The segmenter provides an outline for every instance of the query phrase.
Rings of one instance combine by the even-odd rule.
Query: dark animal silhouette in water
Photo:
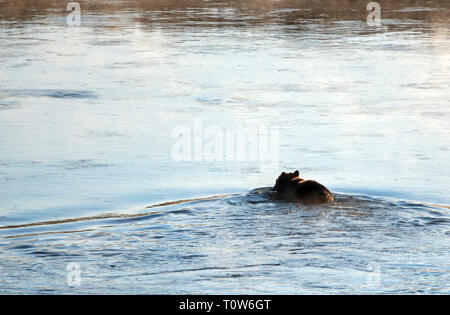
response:
[[[284,172],[279,176],[273,189],[276,193],[276,199],[298,202],[309,205],[317,205],[332,202],[334,201],[334,196],[326,187],[315,181],[311,180],[305,180],[299,177],[299,171],[297,170],[292,173],[286,173]]]

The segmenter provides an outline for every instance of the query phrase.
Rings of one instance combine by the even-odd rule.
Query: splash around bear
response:
[[[276,193],[276,198],[278,199],[297,202],[309,205],[316,205],[333,202],[334,198],[333,194],[323,185],[313,180],[305,180],[299,177],[299,171],[297,170],[292,173],[286,173],[284,172],[279,176],[273,189]]]

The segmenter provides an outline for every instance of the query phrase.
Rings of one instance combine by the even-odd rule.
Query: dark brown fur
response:
[[[299,177],[299,172],[298,170],[292,173],[287,173],[283,172],[278,178],[274,187],[273,188],[276,192],[276,196],[280,199],[298,202],[310,205],[315,205],[332,202],[334,201],[334,196],[326,187],[315,181],[311,180],[305,180]]]

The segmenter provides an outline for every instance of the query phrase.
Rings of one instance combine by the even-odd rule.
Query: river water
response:
[[[381,26],[368,26],[365,1],[111,1],[106,4],[80,0],[81,26],[68,26],[66,6],[59,1],[0,1],[0,293],[175,293],[273,293],[450,293],[450,206],[450,142],[450,61],[449,2],[435,0],[418,7],[414,1],[399,1],[381,6]],[[200,121],[203,127],[254,126],[278,130],[270,161],[208,161],[204,158],[179,161],[173,155],[175,129],[181,127],[194,132]],[[303,177],[319,180],[337,195],[335,204],[310,209],[296,204],[273,202],[260,187],[272,186],[280,172],[298,169]],[[79,267],[80,283],[71,281],[71,265]],[[213,199],[190,200],[219,195]]]

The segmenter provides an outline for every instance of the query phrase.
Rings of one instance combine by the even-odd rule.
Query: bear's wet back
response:
[[[299,177],[299,171],[297,170],[292,173],[287,173],[283,172],[278,178],[273,188],[276,192],[277,198],[289,201],[293,201],[305,204],[320,204],[332,202],[334,198],[333,194],[323,185],[313,180],[305,180]]]

